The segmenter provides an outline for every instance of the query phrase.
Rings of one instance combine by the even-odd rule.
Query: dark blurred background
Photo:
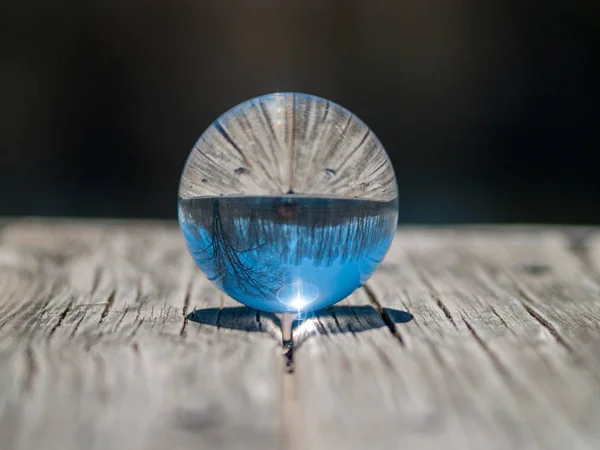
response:
[[[393,159],[400,187],[401,222],[531,222],[600,223],[599,105],[600,3],[596,0],[568,2],[562,1],[351,1],[304,0],[300,1],[95,1],[35,0],[2,4],[0,37],[0,215],[32,214],[48,215],[175,218],[179,176],[189,150],[206,127],[227,109],[249,98],[275,91],[297,91],[323,96],[348,108],[373,128]]]

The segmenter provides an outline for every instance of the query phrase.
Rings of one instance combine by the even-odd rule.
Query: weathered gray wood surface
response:
[[[332,310],[321,313],[295,328],[293,355],[283,356],[278,318],[243,308],[219,293],[193,265],[175,224],[149,223],[43,221],[30,219],[0,223],[0,449],[189,449],[195,448],[292,449],[436,448],[459,449],[600,449],[600,231],[592,229],[501,228],[401,229],[386,260],[368,284]]]

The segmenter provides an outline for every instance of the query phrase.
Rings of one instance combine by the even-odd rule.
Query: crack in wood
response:
[[[129,307],[126,307],[123,312],[121,316],[115,325],[113,332],[116,332],[119,328],[121,324],[125,317],[131,310]]]
[[[188,311],[190,302],[192,286],[193,286],[193,278],[188,284],[184,297],[183,308],[182,307],[183,318],[183,322],[182,327],[180,331],[180,336],[185,336],[187,324],[188,324]]]
[[[436,305],[440,308],[446,317],[455,328],[458,328],[455,322],[451,313],[439,296],[435,295],[431,298],[434,298],[435,300]]]
[[[263,329],[261,319],[261,315],[259,310],[256,310],[255,320],[257,323],[257,325],[260,333],[261,331],[262,333]]]
[[[48,335],[47,340],[49,341],[52,337],[58,328],[59,328],[71,309],[73,304],[73,300],[70,300],[63,311],[59,317],[58,321],[56,323],[51,329]]]
[[[403,348],[405,344],[404,338],[397,328],[394,321],[385,310],[377,299],[375,294],[370,287],[365,282],[362,287],[369,301],[377,312],[381,318],[384,323],[387,327],[392,335],[397,339]]]
[[[348,305],[348,306],[358,324],[362,326],[363,325],[360,319],[356,313],[356,312],[353,307],[349,302]]]
[[[298,317],[294,314],[288,313],[283,313],[281,317],[281,340],[284,358],[285,358],[285,373],[290,374],[294,372],[294,363],[293,354],[294,348],[293,325],[294,321]]]
[[[511,334],[516,335],[515,331],[510,327],[504,319],[496,310],[492,305],[489,305],[490,309],[494,315],[498,318],[503,325]]]
[[[315,314],[315,318],[319,326],[321,327],[322,331],[320,334],[323,335],[329,335],[329,333],[327,329],[321,321],[319,316]]]
[[[82,314],[81,318],[78,321],[73,328],[72,332],[71,332],[69,337],[72,339],[75,335],[79,327],[85,318],[87,313],[87,309],[85,309]]]
[[[216,319],[215,323],[217,330],[220,329],[220,322],[223,311],[223,307],[221,306],[218,311],[216,315]]]
[[[133,330],[130,335],[130,338],[134,337],[137,333],[141,326],[144,322],[145,318],[141,318],[138,322]]]
[[[342,333],[344,332],[338,319],[334,309],[332,308],[334,307],[328,307],[327,310],[332,317],[339,331]],[[355,334],[351,327],[349,325],[349,329],[354,336]]]
[[[413,265],[419,279],[430,292],[432,298],[439,309],[443,312],[445,316],[454,327],[454,328],[458,328],[456,323],[450,311],[441,299],[441,295],[436,290],[431,282],[422,271],[414,257],[408,255],[408,258]]]
[[[508,370],[500,360],[496,354],[492,351],[488,345],[475,330],[468,320],[463,316],[462,319],[470,333],[475,340],[487,355],[490,359],[492,363],[500,373],[508,379],[512,379],[512,376]]]
[[[215,322],[216,329],[219,330],[221,326],[220,322],[224,307],[225,302],[225,298],[223,293],[219,293],[219,309],[217,312]]]
[[[285,365],[284,372],[287,374],[293,374],[295,370],[294,359],[293,339],[289,341],[282,343],[283,347],[283,353],[285,361]]]
[[[183,323],[179,334],[180,334],[181,337],[185,337],[186,333],[186,328],[188,323],[188,319],[187,315],[184,315]]]
[[[554,325],[540,313],[535,310],[529,303],[535,304],[535,299],[529,295],[526,291],[519,287],[516,288],[521,298],[517,299],[529,315],[533,318],[553,336],[557,343],[561,345],[571,354],[575,355],[574,349],[560,333]]]
[[[134,323],[138,321],[141,315],[141,313],[143,305],[141,304],[140,304],[137,309],[136,313],[136,317],[134,319]]]
[[[109,295],[107,299],[107,302],[101,314],[101,316],[98,325],[101,325],[104,321],[108,315],[111,308],[115,301],[116,295],[116,289],[109,294]]]

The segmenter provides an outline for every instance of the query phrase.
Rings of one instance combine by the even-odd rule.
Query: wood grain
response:
[[[2,449],[174,449],[203,448],[348,449],[380,448],[597,449],[600,445],[600,233],[594,228],[493,227],[400,229],[385,262],[366,285],[335,307],[321,312],[295,326],[293,350],[283,353],[279,318],[242,307],[218,292],[195,267],[174,224],[157,222],[63,221],[25,219],[4,221],[0,226],[0,440]]]
[[[210,326],[190,326],[185,317],[193,308],[220,307],[221,296],[199,273],[187,255],[175,227],[158,225],[86,225],[13,223],[2,230],[1,356],[0,431],[3,449],[138,448],[280,448],[282,438],[281,402],[283,362],[279,342],[264,333],[242,333]]]

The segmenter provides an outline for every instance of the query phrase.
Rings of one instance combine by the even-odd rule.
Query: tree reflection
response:
[[[382,202],[324,198],[228,197],[187,199],[181,203],[182,228],[192,255],[209,278],[231,295],[240,294],[244,297],[261,297],[265,300],[274,300],[278,291],[297,277],[315,284],[330,270],[357,278],[357,284],[370,275],[386,252],[396,225],[397,212],[395,202]],[[348,280],[328,280],[330,284]]]

